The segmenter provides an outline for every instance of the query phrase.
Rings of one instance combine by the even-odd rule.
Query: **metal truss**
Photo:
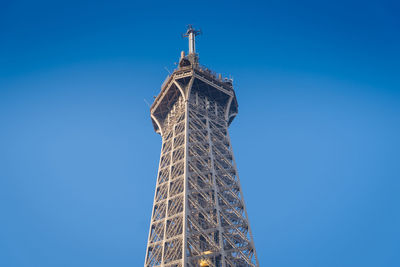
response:
[[[151,108],[151,115],[155,130],[162,135],[162,146],[158,174],[144,266],[187,267],[207,266],[212,267],[242,267],[259,266],[254,245],[228,131],[228,126],[237,113],[237,104],[235,94],[231,83],[217,78],[205,69],[193,64],[186,66],[181,63],[180,68],[167,78],[160,93]]]

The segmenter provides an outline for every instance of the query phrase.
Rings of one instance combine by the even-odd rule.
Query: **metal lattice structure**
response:
[[[231,80],[219,78],[211,71],[199,65],[198,56],[195,52],[194,39],[199,32],[189,27],[186,35],[189,39],[189,56],[182,53],[178,68],[166,79],[159,94],[151,107],[151,116],[155,131],[162,136],[162,147],[145,260],[144,266],[187,267],[209,266],[236,267],[259,266],[241,189],[228,132],[228,127],[237,114],[238,106]]]

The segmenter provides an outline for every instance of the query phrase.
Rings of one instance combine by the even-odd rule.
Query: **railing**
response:
[[[166,79],[164,81],[161,86],[161,89],[164,88],[164,87],[167,83],[169,80],[171,76],[172,75],[168,75]]]
[[[219,77],[217,78],[217,73],[209,69],[205,66],[200,64],[198,64],[198,69],[203,72],[207,74],[212,76],[213,78],[217,79],[219,79]]]
[[[227,86],[230,87],[232,86],[233,80],[225,77],[223,78],[222,79],[221,74],[218,74],[205,66],[197,63],[196,65],[195,63],[195,69],[198,70],[206,76],[213,78],[214,80],[219,82],[224,88],[227,84]],[[174,69],[174,73],[177,71],[185,70],[189,70],[193,68],[193,65],[188,65],[190,66],[186,66]],[[172,75],[168,75],[164,81],[161,86],[161,89],[165,87],[169,81]]]

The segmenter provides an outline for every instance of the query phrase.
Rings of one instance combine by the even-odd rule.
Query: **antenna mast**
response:
[[[189,55],[194,54],[196,53],[195,48],[195,36],[201,34],[201,30],[197,30],[193,28],[191,24],[190,23],[187,27],[187,32],[182,36],[184,37],[188,37],[189,41]]]

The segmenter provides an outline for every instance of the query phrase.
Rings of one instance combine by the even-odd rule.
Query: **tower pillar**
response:
[[[150,110],[154,128],[162,137],[162,145],[147,246],[145,262],[144,266],[175,267],[255,267],[259,265],[241,188],[228,131],[228,127],[236,115],[238,110],[236,95],[230,80],[217,78],[212,71],[199,66],[195,61],[190,60],[190,56],[196,56],[194,38],[199,33],[190,26],[186,34],[189,38],[189,56],[181,55],[179,66],[164,83]]]

